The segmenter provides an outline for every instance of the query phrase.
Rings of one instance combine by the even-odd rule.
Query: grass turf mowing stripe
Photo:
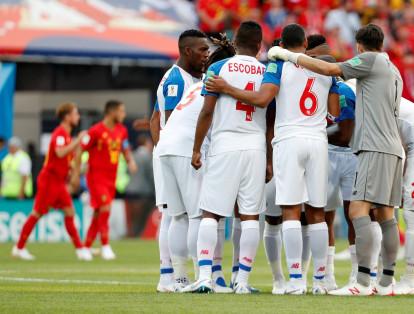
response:
[[[68,284],[86,284],[109,285],[154,285],[151,283],[145,282],[113,281],[91,280],[64,279],[58,279],[36,278],[14,277],[6,277],[0,276],[0,281],[24,282],[31,283],[45,283]]]

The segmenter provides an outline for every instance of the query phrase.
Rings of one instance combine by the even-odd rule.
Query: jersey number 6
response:
[[[318,99],[316,94],[311,90],[313,86],[315,79],[316,78],[309,78],[307,81],[306,86],[303,92],[299,103],[301,112],[305,115],[307,116],[311,116],[315,114],[318,108]],[[310,107],[307,103],[309,104],[310,101]]]
[[[252,121],[252,117],[253,113],[256,110],[254,106],[245,104],[239,101],[237,101],[236,106],[236,110],[243,111],[247,112],[246,113],[245,121]],[[248,82],[244,89],[245,90],[253,91],[254,89],[255,83],[253,82]]]

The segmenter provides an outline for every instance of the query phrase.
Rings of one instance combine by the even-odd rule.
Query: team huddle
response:
[[[159,234],[160,264],[160,279],[157,292],[182,292],[247,294],[259,291],[248,284],[260,240],[259,215],[265,215],[263,239],[267,257],[273,276],[273,294],[306,294],[309,262],[313,259],[312,293],[338,295],[389,295],[414,293],[414,236],[413,191],[414,173],[412,161],[414,105],[402,97],[402,80],[399,72],[382,50],[384,35],[379,26],[368,24],[356,33],[358,56],[340,64],[330,55],[330,49],[323,35],[306,36],[302,27],[296,24],[285,26],[281,37],[268,52],[267,67],[256,60],[261,48],[262,30],[256,22],[245,22],[240,25],[232,44],[226,38],[212,39],[215,49],[209,56],[208,38],[196,29],[181,33],[178,43],[181,58],[165,74],[157,90],[157,101],[151,120],[151,132],[156,146],[153,157],[157,204],[162,216]],[[349,227],[348,237],[352,266],[349,283],[341,289],[336,284],[334,270],[335,240],[333,228],[335,209],[343,206]],[[401,205],[403,187],[406,225],[406,273],[397,284],[394,279],[394,271],[399,242],[398,226],[393,211]],[[232,217],[233,263],[230,285],[226,284],[222,268],[225,217]],[[193,259],[196,281],[190,282],[186,264],[189,255]],[[281,263],[282,247],[285,251],[289,280],[285,279]]]
[[[260,241],[259,215],[264,215],[263,241],[273,280],[273,294],[307,294],[307,274],[311,257],[313,261],[312,294],[349,296],[414,294],[414,104],[401,97],[403,84],[400,73],[382,50],[384,35],[378,26],[369,23],[356,33],[358,56],[339,64],[331,55],[329,46],[322,35],[306,36],[302,27],[296,24],[287,25],[268,53],[267,67],[257,60],[262,45],[262,29],[257,23],[249,21],[241,24],[232,43],[224,37],[208,39],[205,34],[197,30],[184,31],[178,39],[180,58],[164,75],[157,90],[157,100],[150,123],[151,135],[156,146],[153,153],[153,164],[157,206],[161,214],[159,234],[160,276],[157,292],[179,292],[251,294],[259,291],[248,283]],[[78,125],[80,117],[76,105],[69,103],[59,106],[56,112],[61,124],[53,133],[44,166],[39,176],[33,212],[26,221],[11,255],[26,260],[35,259],[24,246],[38,221],[51,208],[63,209],[66,226],[80,260],[93,260],[92,244],[99,233],[102,245],[100,255],[108,261],[117,257],[109,244],[109,218],[119,156],[123,154],[132,173],[138,170],[130,152],[126,128],[122,124],[125,117],[125,106],[117,100],[106,103],[104,119],[72,140],[69,133]],[[94,213],[84,244],[80,239],[74,220],[74,209],[66,179],[71,176],[70,186],[75,189],[79,183],[81,152],[89,153],[86,177]],[[335,241],[334,228],[335,209],[343,206],[349,229],[348,236],[352,267],[348,284],[340,289],[336,284],[334,270]],[[406,234],[406,271],[400,282],[395,283],[394,272],[399,242],[398,228],[394,213],[401,204],[405,210]],[[225,220],[232,216],[233,258],[231,280],[226,283],[222,267]],[[189,279],[187,265],[189,255],[194,263],[195,281]],[[285,279],[282,267],[282,247],[285,252],[289,278]]]

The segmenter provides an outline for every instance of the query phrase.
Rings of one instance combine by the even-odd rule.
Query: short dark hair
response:
[[[326,39],[323,35],[319,34],[311,34],[313,35],[309,35],[307,38],[308,43],[307,50],[311,50],[323,44],[325,44],[327,43]]]
[[[303,45],[305,41],[305,32],[303,28],[303,27],[298,24],[290,24],[283,28],[282,33],[282,41],[284,48],[295,48]]]
[[[272,43],[272,47],[279,46],[280,46],[280,44],[282,40],[281,38],[279,38],[275,39]]]
[[[59,121],[63,121],[65,117],[73,111],[73,110],[78,107],[73,103],[71,102],[66,102],[68,103],[63,103],[58,106],[56,110],[56,115],[59,120]]]
[[[236,50],[232,43],[228,40],[226,35],[224,34],[219,34],[219,38],[210,37],[212,38],[210,38],[213,44],[219,47],[209,56],[209,57],[208,61],[206,65],[207,68],[212,64],[221,60],[232,57],[236,54]]]
[[[246,21],[240,24],[235,37],[235,41],[236,47],[245,48],[250,50],[253,52],[257,52],[259,51],[263,36],[261,26],[257,23],[253,21]]]
[[[198,30],[194,29],[188,29],[190,30],[186,30],[181,33],[178,40],[178,46],[180,51],[182,51],[184,48],[186,44],[185,43],[186,39],[191,38],[207,38],[206,34]]]
[[[123,104],[124,103],[118,100],[110,100],[105,103],[104,113],[105,115],[109,113],[114,110],[116,110],[119,106]]]
[[[359,29],[355,36],[356,42],[364,46],[365,49],[370,50],[379,51],[382,49],[384,38],[384,34],[382,30],[379,26],[376,25],[371,23]]]

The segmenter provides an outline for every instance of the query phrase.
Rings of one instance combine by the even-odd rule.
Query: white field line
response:
[[[146,282],[128,281],[94,280],[87,280],[65,279],[58,279],[36,278],[14,277],[8,277],[0,276],[0,281],[18,282],[29,283],[44,283],[67,284],[83,284],[90,285],[88,284],[101,285],[153,285],[153,283]]]

